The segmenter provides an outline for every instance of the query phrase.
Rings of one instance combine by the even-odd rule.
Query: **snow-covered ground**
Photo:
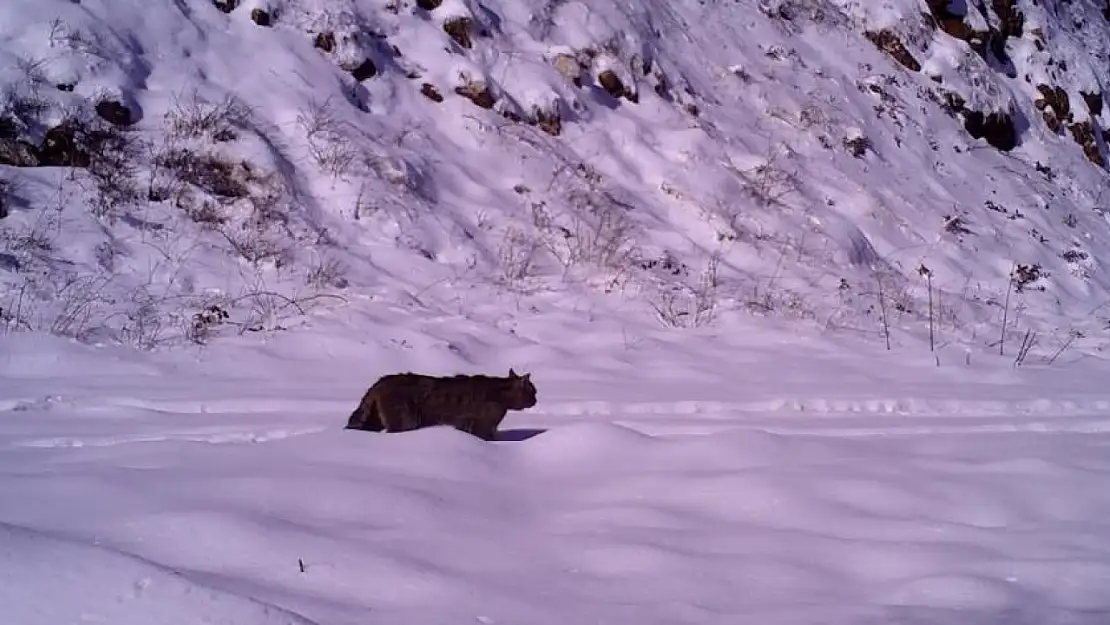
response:
[[[1110,252],[1105,162],[1110,29],[1096,2],[950,2],[819,0],[672,1],[410,0],[5,0],[0,14],[0,623],[427,625],[434,623],[562,624],[1104,624],[1110,621],[1110,366],[1110,277],[1100,265]],[[342,429],[361,393],[381,374],[532,372],[540,394],[536,408],[508,415],[501,440],[489,444],[444,428],[385,436]],[[1012,150],[1004,129],[980,132],[990,119],[1012,122]]]
[[[383,435],[342,429],[366,384],[389,369],[481,370],[432,346],[401,345],[419,334],[359,321],[392,348],[361,338],[340,317],[266,341],[240,339],[190,351],[137,353],[120,347],[95,348],[42,335],[14,334],[0,343],[0,558],[0,620],[21,625],[191,623],[275,624],[584,623],[647,624],[759,622],[781,624],[1105,623],[1110,611],[1110,394],[1101,389],[1106,369],[1088,359],[1015,369],[1006,357],[936,366],[923,344],[921,359],[888,352],[880,345],[854,352],[819,335],[764,321],[750,323],[743,335],[663,331],[646,324],[619,334],[584,318],[562,347],[543,336],[553,320],[523,314],[511,340],[488,346],[483,336],[440,320],[441,336],[492,372],[509,367],[532,372],[540,393],[537,407],[508,415],[499,442],[487,443],[447,428]]]

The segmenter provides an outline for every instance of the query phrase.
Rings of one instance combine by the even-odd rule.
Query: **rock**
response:
[[[557,106],[552,108],[552,110],[548,110],[538,107],[533,110],[533,116],[535,120],[535,125],[548,134],[554,136],[559,136],[561,133],[561,121]]]
[[[267,11],[260,8],[253,8],[249,17],[258,25],[264,27],[268,27],[272,26],[272,15]]]
[[[916,72],[921,70],[921,65],[905,47],[894,33],[890,29],[885,29],[877,32],[873,31],[865,31],[864,36],[882,51],[893,58],[902,65],[912,71]]]
[[[660,98],[668,102],[673,102],[675,99],[671,92],[671,87],[670,82],[666,75],[661,71],[659,71],[654,74],[655,82],[653,89]]]
[[[469,49],[472,47],[471,32],[473,25],[472,20],[466,17],[455,17],[444,22],[443,29],[458,45],[465,49]]]
[[[95,106],[96,113],[104,120],[114,125],[123,127],[132,125],[136,122],[135,117],[130,109],[120,102],[116,100],[101,100]]]
[[[366,59],[356,66],[349,70],[353,77],[360,82],[367,80],[377,75],[378,71],[375,64],[370,59]]]
[[[336,42],[334,34],[331,32],[326,32],[324,33],[318,33],[314,39],[314,47],[322,50],[327,53],[333,52],[336,46]]]
[[[217,9],[225,13],[230,13],[236,9],[240,5],[240,0],[213,0],[213,3]]]
[[[983,138],[990,145],[1001,151],[1011,151],[1017,144],[1017,138],[1016,129],[1012,118],[1009,114],[1001,112],[994,112],[987,114],[977,111],[965,111],[964,128],[975,138]]]
[[[45,135],[38,151],[38,161],[40,166],[62,166],[83,168],[90,166],[91,158],[88,152],[82,147],[77,139],[76,132],[72,125],[63,123],[48,130]]]
[[[1075,142],[1081,146],[1086,157],[1093,163],[1101,167],[1105,167],[1105,163],[1099,148],[1093,125],[1091,121],[1085,121],[1070,125],[1069,129]]]
[[[935,22],[935,26],[950,36],[964,41],[971,42],[973,38],[976,38],[975,32],[967,24],[962,17],[936,17]]]
[[[871,142],[867,137],[858,135],[843,139],[843,144],[846,150],[856,158],[862,158],[872,146]]]
[[[554,67],[563,77],[576,86],[582,87],[582,80],[583,68],[577,59],[573,56],[566,54],[558,54],[551,60]]]
[[[949,115],[954,117],[965,110],[966,102],[964,98],[959,94],[953,91],[947,90],[943,90],[942,95],[942,107]]]
[[[1018,38],[1022,37],[1024,30],[1024,14],[1016,8],[1016,0],[992,0],[992,5],[1001,22],[1000,27],[1000,34],[1002,38],[1014,37]]]
[[[638,102],[638,98],[635,93],[628,90],[616,73],[611,70],[604,70],[597,77],[598,82],[606,92],[615,98],[619,98],[624,97],[633,103]]]
[[[960,40],[967,42],[976,53],[985,58],[988,52],[992,52],[1001,59],[1006,57],[1004,44],[1006,37],[999,31],[992,29],[981,31],[972,29],[966,21],[967,4],[960,3],[966,13],[955,13],[951,11],[953,4],[948,0],[927,0],[934,26],[942,30],[949,35]],[[1010,0],[992,0],[998,2],[1005,2]],[[1023,24],[1024,16],[1019,14]]]
[[[1097,116],[1101,115],[1103,107],[1103,95],[1101,91],[1093,93],[1081,92],[1080,93],[1088,110],[1092,115]]]
[[[969,42],[973,32],[965,20],[965,14],[951,12],[951,0],[925,0],[934,21],[934,26],[942,30],[951,36]]]
[[[492,93],[484,83],[476,82],[469,82],[466,84],[455,88],[455,93],[470,100],[476,105],[485,109],[492,109],[497,100]]]
[[[420,90],[421,94],[434,102],[439,103],[444,101],[444,98],[441,93],[437,90],[435,86],[429,83],[423,83]]]
[[[1042,111],[1042,116],[1049,128],[1057,133],[1061,132],[1066,122],[1072,121],[1073,116],[1070,110],[1070,102],[1067,94],[1061,87],[1051,87],[1045,84],[1041,84],[1036,87],[1041,96],[1034,101],[1035,108]]]

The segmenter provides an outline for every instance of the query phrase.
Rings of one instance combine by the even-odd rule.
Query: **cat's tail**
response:
[[[345,429],[354,429],[377,432],[385,431],[384,424],[381,418],[378,402],[376,398],[370,398],[363,400],[350,416],[347,425]]]

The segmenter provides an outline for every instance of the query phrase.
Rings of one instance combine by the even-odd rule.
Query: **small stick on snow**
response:
[[[1027,329],[1023,339],[1013,366],[1017,367],[1023,364],[1030,351],[1036,342],[1036,333]]]
[[[1060,348],[1049,358],[1046,360],[1047,364],[1052,364],[1080,335],[1077,331],[1073,330],[1069,333],[1069,339],[1062,344]]]
[[[1005,301],[1003,318],[1002,323],[1001,335],[999,344],[1000,356],[1004,355],[1004,347],[1006,332],[1006,327],[1008,320],[1008,312],[1010,297],[1013,285],[1013,278],[1016,267],[1016,262],[1015,260],[1009,275],[1008,287]]]
[[[932,271],[923,264],[921,264],[918,270],[919,274],[925,276],[927,281],[928,289],[929,315],[929,327],[930,351],[935,352],[934,318],[933,307],[933,299],[931,281]],[[939,358],[938,365],[939,367]]]
[[[880,276],[876,273],[876,279],[878,286],[878,293],[881,315],[881,319],[883,327],[883,331],[887,350],[891,351],[890,332],[887,315],[882,281]]]

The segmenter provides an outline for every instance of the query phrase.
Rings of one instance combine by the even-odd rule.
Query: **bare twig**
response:
[[[1016,263],[1015,261],[1008,278],[1008,286],[1005,301],[1002,323],[1001,333],[999,345],[999,350],[1000,356],[1004,355],[1004,347],[1006,336],[1006,328],[1008,321],[1008,317],[1010,297],[1014,282],[1014,271],[1016,268]]]
[[[1077,330],[1071,330],[1069,333],[1068,339],[1053,353],[1051,357],[1046,360],[1047,364],[1051,364],[1055,362],[1058,357],[1078,338],[1082,337],[1082,333]]]
[[[881,320],[887,351],[891,350],[890,330],[888,320],[883,283],[880,275],[876,274],[876,280],[878,287],[878,294],[881,316]]]
[[[1014,361],[1014,368],[1023,364],[1030,351],[1036,342],[1036,333],[1031,330],[1026,330],[1024,337],[1020,346],[1018,354]]]

